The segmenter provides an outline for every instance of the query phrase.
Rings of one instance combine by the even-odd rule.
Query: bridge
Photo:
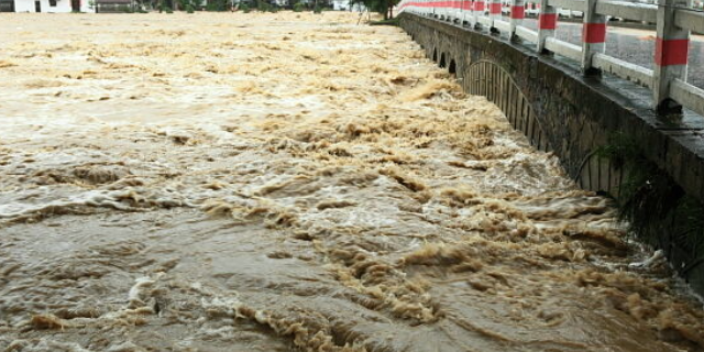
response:
[[[665,173],[678,190],[652,203],[667,203],[670,198],[686,197],[704,201],[704,90],[686,82],[690,32],[704,33],[704,13],[693,9],[687,1],[664,0],[658,5],[606,0],[514,0],[510,2],[405,0],[398,5],[400,24],[434,61],[454,75],[468,93],[484,96],[500,108],[514,127],[523,132],[532,144],[541,150],[554,152],[560,159],[565,170],[582,188],[611,195],[622,204],[640,203],[639,211],[647,213],[646,201],[625,190],[633,185],[633,175],[638,173],[622,159],[635,156],[605,157],[605,151],[625,148],[624,143],[633,146],[640,158],[637,164],[649,164]],[[700,292],[704,292],[704,270],[701,247],[681,234],[688,232],[689,221],[681,207],[673,206],[667,221],[640,228],[651,243],[663,249],[675,268]],[[608,55],[604,51],[609,17],[655,24],[657,38],[652,70]],[[583,15],[582,46],[571,44],[555,38],[559,13]],[[538,15],[538,31],[530,30],[524,23],[526,13],[531,11]]]

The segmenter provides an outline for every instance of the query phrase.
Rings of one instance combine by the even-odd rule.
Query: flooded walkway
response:
[[[424,57],[420,48],[398,28],[357,25],[355,13],[202,14],[190,15],[3,15],[0,25],[0,225],[0,351],[134,352],[141,351],[363,351],[376,352],[633,351],[701,351],[704,345],[704,313],[701,306],[671,274],[664,262],[628,239],[607,200],[575,188],[553,156],[534,150],[520,133],[513,131],[501,112],[483,98],[464,95],[452,77]]]

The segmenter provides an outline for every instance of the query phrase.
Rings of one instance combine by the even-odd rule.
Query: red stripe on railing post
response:
[[[492,1],[489,5],[489,10],[491,17],[496,19],[501,17],[501,11],[502,7],[501,0],[490,0]]]
[[[525,7],[523,6],[512,6],[511,9],[511,19],[522,20],[525,18]]]
[[[681,104],[670,99],[670,87],[675,79],[686,80],[690,31],[677,27],[674,22],[676,9],[688,6],[688,0],[659,0],[656,25],[657,35],[654,60],[653,101],[654,108],[660,113],[668,114],[675,113],[681,113],[682,109]]]
[[[606,17],[596,13],[596,8],[597,0],[586,0],[586,11],[584,15],[582,38],[582,61],[581,63],[582,73],[586,75],[598,74],[599,70],[593,67],[592,60],[594,54],[605,52],[606,30]]]
[[[584,23],[583,25],[582,42],[592,44],[605,43],[606,37],[606,23]]]
[[[675,39],[665,40],[661,38],[656,38],[655,57],[655,64],[661,66],[686,65],[688,64],[688,59],[689,39]]]
[[[545,52],[545,45],[547,38],[555,36],[554,35],[557,24],[558,16],[556,12],[556,7],[550,6],[548,0],[540,0],[540,3],[535,5],[539,8],[538,35],[537,51],[541,54]]]
[[[511,0],[510,17],[510,32],[509,36],[511,40],[515,40],[516,38],[515,34],[517,25],[520,25],[525,17],[525,4],[524,0]]]
[[[541,30],[554,30],[556,29],[557,21],[557,14],[555,13],[541,13],[540,15],[539,13],[538,28]]]

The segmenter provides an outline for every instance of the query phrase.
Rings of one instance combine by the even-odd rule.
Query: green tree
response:
[[[225,11],[229,10],[230,3],[229,0],[209,0],[207,5],[206,8],[207,11]]]
[[[384,20],[387,20],[393,17],[392,9],[395,5],[399,3],[399,0],[350,0],[350,6],[357,4],[362,4],[370,11],[376,12],[381,14],[384,16]]]

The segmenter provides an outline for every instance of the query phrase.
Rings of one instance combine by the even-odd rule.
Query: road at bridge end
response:
[[[399,28],[357,26],[357,15],[337,13],[215,14],[84,15],[3,15],[0,65],[0,349],[15,351],[256,351],[659,351],[700,350],[704,344],[701,305],[671,278],[664,262],[628,240],[607,200],[576,188],[563,174],[555,157],[535,150],[485,98],[465,96],[450,75],[425,58],[423,52]]]

